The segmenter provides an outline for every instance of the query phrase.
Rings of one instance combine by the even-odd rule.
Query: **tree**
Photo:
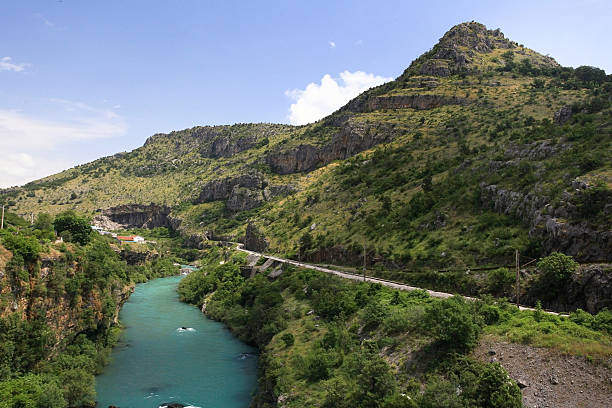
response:
[[[600,83],[606,81],[606,76],[605,71],[595,67],[589,66],[579,66],[574,72],[575,76],[582,81],[587,82],[593,82]]]
[[[92,231],[88,221],[84,218],[80,217],[72,211],[67,211],[59,214],[56,218],[53,223],[56,232],[60,235],[65,231],[69,231],[71,240],[85,246],[91,239]]]
[[[361,372],[357,377],[357,382],[358,388],[353,395],[354,406],[366,408],[377,408],[385,406],[384,399],[394,393],[396,386],[395,379],[387,363],[377,354],[372,354],[367,356],[362,368]]]
[[[481,328],[477,316],[463,297],[457,296],[435,302],[427,307],[425,319],[425,327],[427,327],[434,338],[452,350],[463,352],[467,351],[476,345]]]
[[[64,398],[71,407],[84,406],[95,406],[95,400],[94,377],[91,373],[79,368],[74,368],[62,372],[61,376],[63,387]]]
[[[310,250],[312,247],[313,242],[313,238],[310,232],[306,231],[300,238],[299,241],[300,249],[300,253],[303,254]]]
[[[39,213],[34,224],[34,228],[43,231],[53,231],[53,219],[51,215],[47,213]]]
[[[542,259],[537,263],[537,267],[541,274],[540,275],[537,286],[543,297],[548,298],[554,297],[570,278],[572,273],[577,269],[578,265],[572,257],[558,252],[555,252],[550,255]]]

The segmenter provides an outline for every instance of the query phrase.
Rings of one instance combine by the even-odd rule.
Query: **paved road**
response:
[[[237,250],[253,255],[259,256],[277,261],[283,263],[294,265],[302,268],[315,270],[335,275],[347,279],[358,281],[363,281],[375,283],[379,283],[384,286],[400,290],[410,291],[417,290],[425,290],[430,296],[438,298],[448,298],[454,296],[453,294],[441,292],[415,287],[400,283],[373,277],[364,277],[360,275],[342,272],[314,265],[274,256],[264,254],[249,250],[243,248],[243,244],[237,244]],[[534,311],[535,309],[523,306],[519,306],[519,310],[527,310]],[[559,315],[559,313],[548,311],[544,311],[542,312],[555,315]],[[477,300],[476,298],[468,297],[463,297],[472,301]]]

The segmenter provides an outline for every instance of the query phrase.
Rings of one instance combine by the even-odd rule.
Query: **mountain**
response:
[[[117,228],[168,227],[181,231],[195,247],[205,245],[206,237],[245,240],[249,247],[312,261],[358,265],[365,245],[369,265],[387,270],[503,265],[514,261],[514,248],[532,259],[559,250],[583,262],[612,261],[611,124],[612,77],[594,67],[565,68],[550,58],[507,39],[499,30],[491,30],[474,21],[452,27],[431,50],[418,57],[396,80],[368,90],[331,115],[305,127],[276,124],[239,124],[228,126],[204,126],[151,136],[141,148],[88,163],[16,188],[2,190],[0,198],[18,213],[60,212],[69,208],[94,216],[97,223]]]

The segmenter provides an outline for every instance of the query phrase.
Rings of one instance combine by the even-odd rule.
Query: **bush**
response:
[[[393,394],[396,388],[396,384],[395,379],[387,363],[377,354],[371,354],[366,357],[360,373],[357,377],[357,389],[352,397],[354,403],[352,406],[367,408],[377,408],[385,406],[384,399]]]
[[[540,260],[537,264],[537,269],[541,272],[537,282],[537,292],[546,299],[554,298],[559,292],[569,279],[578,266],[573,258],[564,254],[556,252]]]
[[[76,242],[82,245],[86,245],[91,240],[92,232],[89,222],[84,218],[80,217],[72,211],[66,211],[58,215],[54,221],[53,224],[55,230],[60,236],[64,231],[68,231],[70,234],[70,239],[74,242]]]
[[[285,347],[290,347],[294,345],[295,339],[292,333],[286,333],[282,335],[281,340],[285,343]]]
[[[37,239],[33,237],[7,231],[2,231],[0,234],[1,242],[8,250],[12,251],[14,256],[22,258],[26,263],[34,263],[38,258],[41,247]]]
[[[368,331],[376,329],[384,320],[389,313],[389,307],[376,300],[372,300],[374,301],[369,302],[363,311],[362,322],[364,326],[364,330]]]
[[[480,317],[474,312],[469,304],[459,295],[430,304],[426,309],[425,324],[431,334],[436,340],[445,345],[452,350],[460,352],[464,352],[469,350],[476,345],[481,329],[480,324]]]

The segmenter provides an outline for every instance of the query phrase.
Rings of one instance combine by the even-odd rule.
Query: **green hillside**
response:
[[[398,79],[365,92],[333,114],[311,125],[239,124],[228,126],[200,127],[151,136],[141,148],[101,159],[19,187],[2,191],[1,198],[17,213],[59,212],[70,208],[93,216],[106,209],[125,204],[158,204],[170,207],[171,226],[190,236],[220,236],[242,240],[249,220],[265,239],[261,249],[303,259],[340,264],[359,264],[364,242],[371,265],[384,269],[437,268],[509,264],[514,258],[514,248],[532,259],[558,250],[585,262],[611,260],[611,202],[612,78],[594,67],[564,68],[551,59],[505,38],[501,32],[471,21],[451,28],[432,49],[415,60]]]

